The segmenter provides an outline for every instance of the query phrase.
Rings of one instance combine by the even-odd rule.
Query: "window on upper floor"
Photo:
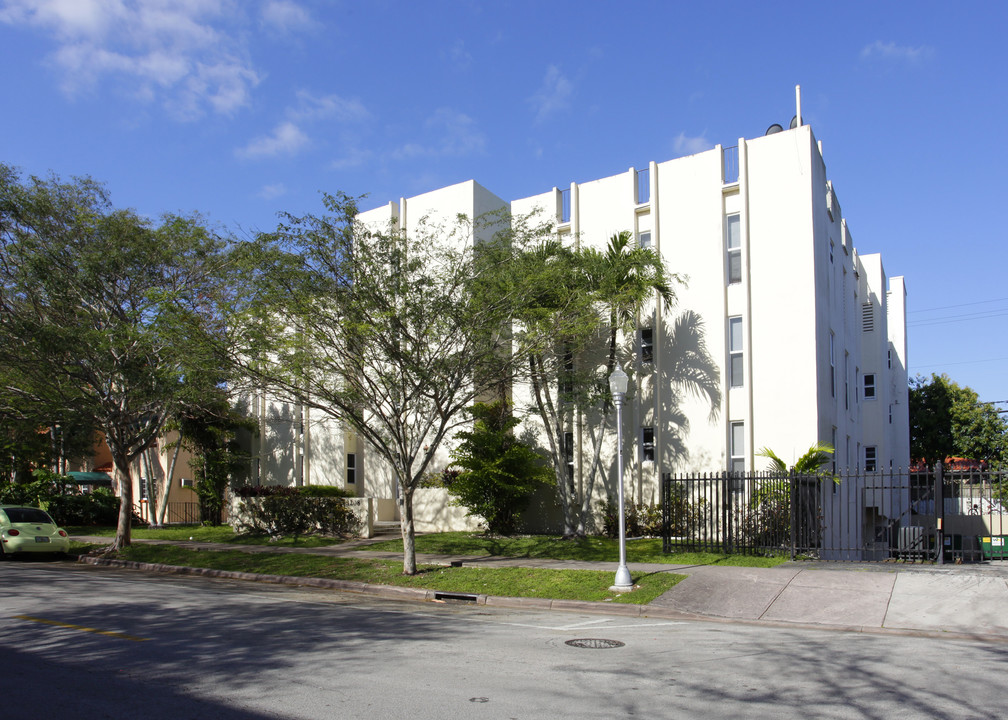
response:
[[[865,399],[874,399],[876,396],[875,373],[866,373],[864,376],[864,395]]]
[[[570,188],[561,190],[561,193],[560,224],[571,222],[571,193]]]
[[[729,379],[730,387],[742,387],[744,382],[743,342],[742,317],[732,317],[728,319],[729,351]]]
[[[831,397],[835,397],[836,387],[836,380],[835,376],[836,372],[835,353],[835,335],[831,330],[829,341],[830,382]]]
[[[738,283],[742,281],[742,256],[741,249],[740,216],[736,214],[726,216],[726,246],[727,276],[729,284]]]
[[[643,231],[638,234],[638,246],[643,249],[648,249],[652,248],[652,239],[650,231]]]
[[[346,480],[347,484],[355,484],[356,480],[356,453],[347,453],[346,472]]]
[[[636,176],[636,201],[638,205],[649,203],[650,195],[649,169],[642,169],[637,171]]]
[[[640,349],[641,361],[647,363],[653,362],[654,351],[653,334],[653,328],[649,327],[643,327],[640,332]]]
[[[865,472],[875,472],[877,469],[877,450],[876,446],[865,446],[864,451],[864,468]]]
[[[641,428],[641,454],[642,462],[653,462],[655,458],[654,427],[645,426]]]

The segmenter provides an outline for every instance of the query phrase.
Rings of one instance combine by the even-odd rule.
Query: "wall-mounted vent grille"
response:
[[[875,330],[875,322],[874,309],[871,302],[863,303],[862,312],[862,320],[863,332],[871,332]]]

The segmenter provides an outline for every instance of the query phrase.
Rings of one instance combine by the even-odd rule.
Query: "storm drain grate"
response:
[[[580,639],[574,639],[566,641],[565,644],[572,647],[591,649],[611,649],[625,646],[623,642],[615,640],[598,638],[582,638]]]

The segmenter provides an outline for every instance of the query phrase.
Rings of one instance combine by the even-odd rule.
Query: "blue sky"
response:
[[[794,113],[794,85],[801,84],[803,117],[823,144],[826,165],[859,252],[881,252],[889,275],[905,275],[909,294],[910,372],[945,372],[989,401],[1008,401],[1008,300],[1002,181],[1008,159],[1005,138],[1008,3],[861,3],[497,2],[262,0],[0,0],[0,160],[31,174],[90,175],[108,185],[114,203],[150,215],[198,211],[220,226],[239,233],[272,228],[277,211],[320,211],[319,190],[367,194],[366,207],[473,178],[506,200],[525,197],[559,185],[590,180],[761,134],[774,121],[785,125]]]

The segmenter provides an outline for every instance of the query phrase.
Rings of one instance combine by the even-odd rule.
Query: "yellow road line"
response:
[[[106,636],[118,638],[137,642],[141,642],[148,639],[112,631],[101,630],[62,622],[49,619],[39,618],[26,615],[17,615],[13,617],[17,619],[40,623],[60,627],[78,630]]]

